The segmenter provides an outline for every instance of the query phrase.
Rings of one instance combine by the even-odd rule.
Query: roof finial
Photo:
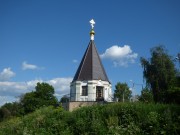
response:
[[[95,22],[92,18],[92,20],[90,20],[90,23],[92,28],[90,32],[91,40],[94,40],[95,31],[94,30],[94,26]]]
[[[93,30],[95,22],[92,18],[92,20],[90,20],[90,23]]]

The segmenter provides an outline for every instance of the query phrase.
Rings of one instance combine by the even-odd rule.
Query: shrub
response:
[[[42,135],[46,134],[61,135],[79,135],[83,134],[92,135],[90,134],[97,135],[115,134],[132,135],[138,135],[159,134],[166,135],[170,134],[172,135],[176,135],[180,134],[180,107],[177,105],[151,104],[135,103],[111,103],[113,104],[100,105],[85,107],[83,107],[72,112],[65,111],[61,108],[55,108],[51,106],[41,108],[32,113],[20,118],[15,118],[1,122],[0,125],[0,134],[5,135],[23,135],[38,134]]]

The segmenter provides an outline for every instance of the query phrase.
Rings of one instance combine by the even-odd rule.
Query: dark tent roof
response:
[[[101,80],[110,82],[109,81],[105,71],[99,56],[93,40],[90,40],[89,44],[83,57],[76,73],[74,77],[73,81],[77,81],[78,79],[78,81],[89,80]]]

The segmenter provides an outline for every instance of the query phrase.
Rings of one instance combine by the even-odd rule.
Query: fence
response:
[[[114,98],[112,96],[108,94],[108,97],[104,97],[106,96],[102,93],[87,93],[86,95],[82,95],[82,93],[70,93],[69,97],[70,101],[104,101],[108,99],[111,100]]]

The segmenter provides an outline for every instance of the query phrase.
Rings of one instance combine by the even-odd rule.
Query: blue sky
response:
[[[15,101],[20,94],[33,90],[35,85],[39,81],[44,81],[49,83],[55,87],[56,95],[58,98],[69,92],[69,83],[73,78],[90,39],[89,33],[91,28],[89,22],[92,18],[96,21],[95,28],[95,43],[108,76],[112,83],[112,88],[114,91],[114,86],[118,81],[128,83],[129,87],[132,87],[132,79],[134,83],[143,84],[142,68],[139,59],[141,57],[149,58],[150,54],[149,49],[160,44],[164,45],[171,55],[175,57],[180,50],[180,1],[176,0],[135,0],[111,0],[97,1],[93,0],[89,1],[80,0],[76,1],[70,0],[53,1],[47,0],[30,1],[10,0],[1,0],[0,3],[0,105],[6,102]],[[140,95],[140,86],[135,85],[135,93]]]

